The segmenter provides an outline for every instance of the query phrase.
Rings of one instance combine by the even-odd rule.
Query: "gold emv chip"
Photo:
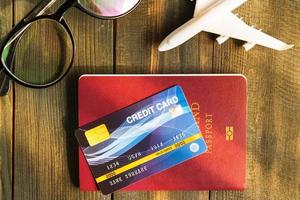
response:
[[[105,141],[109,139],[110,137],[109,131],[108,130],[105,124],[103,124],[101,125],[96,127],[85,132],[85,135],[90,146],[93,146],[100,143]]]

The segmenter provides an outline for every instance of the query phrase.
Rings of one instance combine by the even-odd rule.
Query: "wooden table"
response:
[[[171,31],[193,16],[193,4],[186,0],[144,0],[137,10],[124,18],[114,21],[106,21],[93,18],[75,9],[68,12],[65,17],[70,25],[75,37],[77,48],[75,63],[70,74],[62,81],[53,87],[41,90],[29,89],[14,83],[9,95],[0,98],[0,199],[116,199],[124,200],[143,199],[184,199],[188,200],[197,199],[300,199],[300,145],[300,34],[300,0],[251,0],[236,10],[246,21],[274,36],[297,45],[291,50],[280,52],[257,46],[247,54],[241,47],[241,42],[232,39],[220,47],[215,40],[216,36],[206,33],[202,33],[177,49],[164,53],[159,53],[157,49],[159,42]],[[110,196],[104,196],[99,193],[82,193],[78,188],[77,146],[73,133],[77,126],[77,78],[84,73],[236,73],[243,73],[248,79],[248,92],[247,179],[248,189],[243,192],[232,191],[150,192],[118,192]],[[1,37],[36,4],[39,0],[0,0],[0,33]],[[27,53],[33,63],[37,63],[39,58]]]

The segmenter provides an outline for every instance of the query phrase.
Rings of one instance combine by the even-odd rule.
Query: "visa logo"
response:
[[[226,129],[226,141],[233,141],[234,137],[234,130],[233,126],[227,126]]]

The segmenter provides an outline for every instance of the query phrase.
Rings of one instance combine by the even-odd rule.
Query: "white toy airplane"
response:
[[[194,18],[193,18],[177,29],[168,36],[163,40],[159,47],[159,51],[166,51],[176,47],[180,45],[188,40],[200,32],[203,31],[214,33],[220,35],[216,40],[220,44],[221,44],[228,40],[230,37],[245,41],[247,42],[243,46],[247,52],[256,45],[260,45],[280,51],[290,49],[295,45],[289,45],[262,32],[248,25],[235,15],[231,11],[238,7],[248,0],[197,0],[194,13]]]

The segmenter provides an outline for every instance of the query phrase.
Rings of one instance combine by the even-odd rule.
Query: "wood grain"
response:
[[[78,164],[77,143],[74,137],[74,131],[77,126],[77,80],[80,74],[85,73],[107,73],[113,71],[113,45],[112,22],[95,19],[75,9],[73,9],[66,14],[66,20],[70,25],[75,37],[77,49],[74,66],[68,76],[58,84],[50,88],[40,90],[25,88],[17,84],[15,86],[15,146],[14,150],[15,154],[14,161],[14,199],[110,199],[110,196],[103,197],[99,192],[89,193],[80,192],[78,185]],[[29,49],[24,49],[24,56],[17,59],[17,66],[22,66],[22,64],[28,64],[37,65],[49,61],[47,57],[39,57],[34,53],[36,44],[32,45],[28,40]],[[15,19],[18,20],[32,8],[38,1],[16,1],[16,12]],[[35,39],[40,39],[45,41],[52,42],[51,36],[44,36],[38,33],[43,30],[34,30]],[[54,43],[48,51],[56,51],[57,47]]]
[[[158,46],[161,40],[171,31],[192,17],[194,4],[188,1],[176,0],[169,1],[167,0],[150,0],[148,1],[143,1],[139,8],[128,16],[117,21],[116,29],[117,33],[116,38],[116,72],[119,73],[207,73],[212,71],[213,41],[209,38],[208,34],[203,34],[193,39],[181,47],[165,53],[158,53]],[[209,192],[171,192],[161,191],[159,192],[118,192],[114,194],[114,199],[126,200],[127,199],[170,199],[174,200],[179,199],[209,199]]]
[[[300,27],[299,1],[253,1],[248,2],[237,11],[247,21],[268,33],[287,42],[294,43],[296,47],[288,51],[278,52],[258,46],[253,49],[249,53],[245,53],[241,47],[241,43],[236,41],[231,40],[222,46],[215,45],[214,68],[214,72],[219,73],[243,73],[248,79],[248,132],[247,175],[247,181],[248,189],[243,192],[223,191],[225,192],[211,192],[211,199],[300,199],[300,173],[299,138],[300,128],[299,124],[300,118],[300,41],[299,33]]]
[[[0,97],[0,200],[12,199],[12,169],[13,165],[12,160],[12,151],[13,129],[13,93],[11,90],[7,96]],[[10,29],[13,23],[12,19],[12,7],[11,0],[2,0],[0,3],[1,12],[0,13],[0,41],[4,36]]]
[[[66,14],[65,18],[70,25],[75,37],[77,48],[74,66],[69,75],[61,82],[53,87],[41,90],[28,89],[16,84],[14,90],[7,96],[0,98],[0,199],[18,199],[135,199],[247,199],[300,199],[300,155],[299,139],[300,129],[300,34],[300,1],[276,0],[251,0],[236,10],[248,22],[276,37],[296,45],[294,49],[282,53],[261,47],[256,47],[247,54],[241,47],[241,41],[230,40],[220,47],[214,40],[217,36],[206,33],[201,33],[180,47],[164,53],[158,53],[157,48],[161,40],[170,32],[192,17],[194,6],[189,0],[148,0],[142,2],[138,9],[126,17],[114,21],[102,21],[88,16],[74,8]],[[150,192],[118,192],[110,196],[104,196],[99,193],[81,193],[78,188],[78,169],[77,146],[73,133],[77,126],[77,78],[84,73],[242,73],[248,78],[248,106],[247,189],[242,192],[230,191],[192,192],[168,192],[164,191]],[[10,29],[13,17],[17,22],[40,0],[25,0],[15,1],[15,15],[12,16],[12,0],[0,0],[0,38]],[[16,60],[20,66],[25,63],[36,66],[48,59],[34,55],[34,49],[27,49],[23,56]],[[52,41],[36,31],[37,37],[46,41]],[[53,44],[52,52],[58,48]]]
[[[178,48],[165,53],[158,53],[158,46],[162,39],[173,30],[192,17],[193,15],[194,4],[188,1],[175,0],[171,1],[163,0],[150,0],[148,1],[143,1],[136,11],[125,17],[118,20],[116,27],[117,36],[116,37],[116,72],[119,73],[207,73],[211,71],[212,64],[213,42],[208,34],[202,34],[198,37],[193,38],[192,40]]]

